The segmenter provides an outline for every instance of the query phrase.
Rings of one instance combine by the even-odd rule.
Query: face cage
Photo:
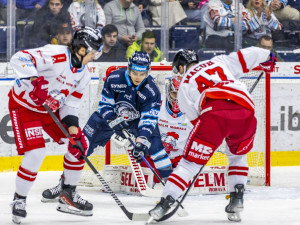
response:
[[[172,112],[177,113],[181,112],[180,111],[178,102],[178,98],[177,96],[178,92],[171,82],[173,81],[169,80],[168,82],[169,82],[167,86],[166,94],[167,96],[167,100],[170,105]],[[176,93],[176,98],[172,98],[171,94],[172,92]]]

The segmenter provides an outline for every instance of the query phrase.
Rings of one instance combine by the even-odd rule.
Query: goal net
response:
[[[254,142],[254,146],[250,153],[247,154],[247,159],[249,167],[248,184],[253,185],[270,185],[270,100],[270,79],[269,74],[264,74],[253,90],[252,95],[256,108],[256,117],[258,122],[257,127],[257,131]],[[109,142],[105,147],[100,147],[96,148],[93,154],[89,158],[89,159],[98,171],[102,174],[109,185],[113,188],[117,181],[123,183],[129,178],[124,177],[124,173],[105,173],[106,169],[113,170],[117,170],[118,166],[130,167],[129,161],[124,149],[117,147]],[[152,66],[150,74],[154,77],[157,85],[163,96],[164,96],[166,80],[172,76],[171,66],[158,65],[160,66]],[[228,164],[227,158],[225,154],[225,144],[223,143],[214,154],[207,164],[206,168],[212,168],[216,169],[221,168],[227,168]],[[100,182],[87,165],[86,165],[82,173],[79,185],[90,186],[101,186]],[[246,74],[244,74],[240,81],[246,84],[249,91],[261,73],[261,71],[253,71]],[[100,76],[97,94],[93,102],[93,111],[97,110],[100,96],[103,86],[103,77]],[[106,71],[106,76],[111,72],[124,66],[111,66]],[[207,179],[217,180],[211,175],[207,175]]]

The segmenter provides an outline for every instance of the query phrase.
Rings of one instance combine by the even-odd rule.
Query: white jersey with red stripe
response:
[[[182,112],[175,114],[171,111],[167,102],[164,98],[159,114],[158,125],[162,140],[165,149],[168,154],[170,159],[173,159],[177,157],[182,155],[185,144],[187,140],[188,135],[193,127],[193,126]]]
[[[9,95],[10,97],[23,106],[33,111],[41,113],[47,113],[43,107],[35,104],[29,96],[29,94],[33,89],[33,85],[31,84],[30,77],[35,77],[43,76],[49,83],[48,94],[52,96],[60,95],[60,109],[59,111],[61,120],[68,115],[73,115],[78,117],[78,115],[81,99],[85,89],[88,85],[90,80],[90,74],[87,66],[83,65],[78,69],[72,66],[71,61],[71,54],[67,46],[57,45],[46,45],[46,46],[34,49],[19,51],[11,58],[10,63],[16,74],[16,79]]]
[[[254,104],[245,84],[238,81],[242,74],[250,71],[256,67],[261,63],[267,61],[270,53],[270,51],[256,47],[250,47],[234,52],[229,55],[222,55],[214,57],[210,60],[202,61],[197,64],[192,66],[185,74],[180,85],[178,96],[179,106],[182,112],[186,114],[187,118],[192,121],[199,117],[202,108],[205,104],[206,98],[219,99],[229,99],[237,103],[250,110],[254,110]]]

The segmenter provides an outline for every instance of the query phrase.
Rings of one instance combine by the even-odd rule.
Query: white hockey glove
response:
[[[115,133],[114,133],[111,138],[111,141],[117,145],[117,146],[122,147],[128,147],[132,144],[130,142],[127,138],[123,138]]]

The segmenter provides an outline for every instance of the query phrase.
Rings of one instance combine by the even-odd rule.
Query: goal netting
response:
[[[257,131],[254,142],[254,146],[250,153],[247,156],[248,166],[249,164],[248,184],[253,185],[270,185],[270,104],[270,79],[269,74],[264,74],[256,86],[252,93],[252,95],[256,108],[256,117],[258,122],[257,127]],[[130,164],[124,149],[117,147],[109,142],[105,147],[100,147],[96,148],[93,154],[89,158],[95,167],[101,174],[105,174],[105,168],[114,169],[114,166],[121,166],[119,165],[129,166]],[[157,66],[152,66],[150,74],[155,77],[155,81],[164,97],[165,83],[172,75],[171,66],[159,65]],[[225,144],[223,143],[208,162],[207,167],[223,168],[228,165],[227,156],[224,154]],[[79,185],[92,186],[101,186],[100,182],[87,165],[86,165],[82,173]],[[100,75],[98,88],[96,96],[94,97],[92,111],[97,110],[101,91],[104,83],[103,78],[111,72],[125,66],[110,66],[105,73]],[[249,91],[262,71],[253,71],[243,75],[243,76],[240,80],[247,85]],[[117,174],[112,177],[104,177],[110,185],[114,185],[114,180],[122,180],[121,174]]]

